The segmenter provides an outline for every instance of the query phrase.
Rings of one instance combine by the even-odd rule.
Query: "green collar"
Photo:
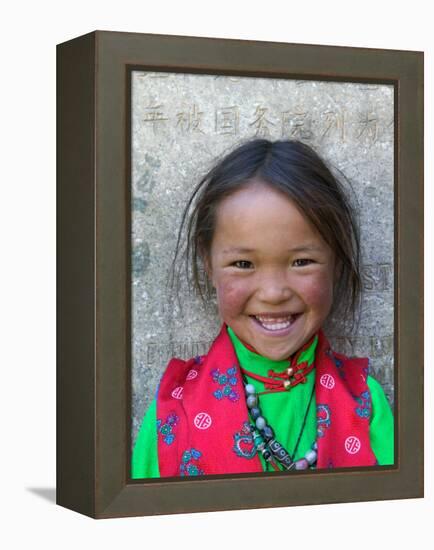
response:
[[[277,372],[282,372],[288,368],[288,360],[275,361],[260,355],[249,350],[238,338],[230,327],[228,325],[227,330],[235,349],[235,351],[241,367],[253,373],[263,375],[271,369]],[[318,341],[318,336],[316,336],[311,345],[299,356],[298,364],[307,361],[309,366],[315,360],[315,352]]]

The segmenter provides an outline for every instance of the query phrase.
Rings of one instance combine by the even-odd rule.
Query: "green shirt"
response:
[[[299,439],[294,460],[302,458],[316,439],[317,431],[316,404],[313,390],[315,378],[315,368],[307,376],[307,382],[297,385],[287,392],[266,393],[260,396],[260,405],[263,415],[274,431],[276,438],[292,455]],[[372,415],[370,421],[370,437],[371,447],[380,465],[392,465],[394,461],[394,421],[390,406],[380,384],[369,375],[367,381],[372,401]],[[139,479],[160,477],[158,462],[158,437],[155,398],[151,403],[141,425],[133,451],[132,460],[132,479]],[[228,333],[234,346],[237,357],[241,366],[252,373],[265,375],[269,369],[279,372],[285,371],[288,365],[288,361],[275,361],[261,356],[251,351],[244,346],[228,326]],[[314,361],[318,338],[315,338],[311,346],[300,355],[299,363],[307,361],[309,365]],[[257,392],[264,391],[263,383],[246,375],[247,381],[255,386]],[[264,471],[271,467],[259,455]],[[305,415],[306,423],[302,430]]]

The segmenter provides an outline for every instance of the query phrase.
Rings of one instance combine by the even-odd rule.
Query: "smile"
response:
[[[257,315],[251,317],[256,320],[264,329],[271,332],[276,331],[284,330],[289,328],[294,322],[300,314],[294,314],[278,317],[265,316]]]

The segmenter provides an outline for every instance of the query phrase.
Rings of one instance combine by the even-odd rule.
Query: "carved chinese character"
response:
[[[266,119],[266,112],[268,108],[257,106],[255,111],[255,115],[256,119],[248,125],[256,128],[255,136],[262,135],[264,136],[271,134],[269,126],[270,125],[274,126],[276,124],[270,120]]]
[[[184,133],[198,133],[205,134],[201,127],[202,119],[204,113],[199,111],[197,105],[193,104],[192,108],[186,111],[181,112],[177,113],[177,127],[181,128]]]
[[[162,105],[153,106],[147,107],[145,108],[149,111],[145,115],[143,122],[147,123],[151,123],[153,128],[153,132],[155,132],[157,125],[166,122],[169,118],[164,117],[164,113],[161,111]]]
[[[369,139],[374,143],[377,141],[378,133],[378,119],[375,113],[364,112],[359,119],[360,131],[357,136],[357,139],[360,139],[365,136]]]
[[[324,121],[324,129],[320,138],[323,139],[326,137],[332,137],[336,136],[343,141],[345,141],[345,129],[344,124],[345,122],[344,113],[340,113],[336,111],[330,110],[325,110],[322,114]]]
[[[216,110],[215,115],[215,129],[216,133],[224,135],[234,135],[238,134],[239,126],[239,110],[237,106],[230,107],[222,108]]]
[[[312,121],[310,116],[307,112],[297,109],[298,110],[282,112],[282,136],[286,136],[303,140],[311,140],[314,136],[311,128],[312,126]]]

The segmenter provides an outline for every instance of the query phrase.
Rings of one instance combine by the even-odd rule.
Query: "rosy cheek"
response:
[[[247,296],[246,287],[238,282],[238,284],[230,280],[223,280],[218,283],[216,287],[217,294],[220,313],[223,315],[237,314],[246,300]]]
[[[303,286],[304,287],[299,289],[305,303],[312,306],[321,306],[325,307],[330,304],[332,297],[332,283],[330,278],[325,275],[319,275],[306,282]]]

